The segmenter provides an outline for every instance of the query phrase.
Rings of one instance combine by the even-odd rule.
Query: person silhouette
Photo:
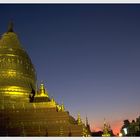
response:
[[[31,84],[31,90],[32,88],[30,95],[29,93],[29,98],[30,102],[33,102],[35,94],[35,91],[33,87],[32,86]]]

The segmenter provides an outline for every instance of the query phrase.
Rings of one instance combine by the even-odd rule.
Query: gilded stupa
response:
[[[17,35],[13,30],[13,24],[12,21],[9,25],[8,30],[6,33],[4,33],[0,41],[0,93],[3,94],[8,97],[18,97],[19,100],[19,97],[26,97],[23,99],[27,99],[28,98],[30,93],[31,93],[31,89],[34,89],[35,91],[36,77],[36,73],[33,65],[31,61],[31,60],[26,52],[22,47]]]
[[[107,124],[104,118],[104,124],[102,137],[110,137],[111,136],[110,132],[111,130],[110,129],[110,125]]]
[[[32,63],[30,58],[26,52],[23,48],[16,33],[14,32],[13,27],[12,21],[9,25],[7,32],[3,34],[0,40],[0,136],[89,136],[89,127],[83,123],[79,114],[77,119],[73,118],[65,108],[63,104],[58,104],[54,98],[50,98],[48,93],[45,87],[43,82],[41,82],[40,87],[36,89],[36,74],[35,69]]]

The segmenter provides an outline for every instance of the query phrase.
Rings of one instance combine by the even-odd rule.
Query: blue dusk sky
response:
[[[0,35],[7,31],[8,22],[12,19],[14,23],[14,31],[18,34],[23,47],[28,53],[37,71],[38,83],[43,80],[50,96],[53,96],[58,103],[64,102],[66,110],[67,110],[76,118],[79,111],[84,122],[87,115],[92,130],[99,130],[103,128],[104,117],[116,133],[119,131],[124,119],[129,119],[130,121],[140,115],[140,5],[128,5],[124,4],[120,5],[96,4],[54,4],[56,5],[48,4],[10,4],[8,5],[0,4]]]

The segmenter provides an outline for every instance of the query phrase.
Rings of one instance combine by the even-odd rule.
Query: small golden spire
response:
[[[51,97],[51,102],[56,103],[53,97]]]
[[[47,96],[48,98],[48,94],[46,90],[45,91],[45,87],[43,81],[41,81],[40,87],[39,91],[40,89],[39,94],[40,92],[40,96]]]
[[[11,20],[8,25],[8,31],[6,32],[14,32],[13,28],[14,26],[13,22]]]
[[[103,137],[110,136],[109,130],[108,126],[106,122],[106,119],[104,117],[104,121],[103,134],[102,135]]]
[[[86,115],[86,126],[88,126],[88,119]]]
[[[62,101],[61,107],[61,111],[65,111],[64,103]]]
[[[81,125],[82,123],[81,117],[79,112],[78,114],[78,118],[77,119],[78,125]]]

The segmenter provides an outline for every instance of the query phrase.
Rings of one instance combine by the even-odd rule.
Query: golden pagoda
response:
[[[104,118],[104,125],[102,137],[110,137],[111,136],[110,133],[110,128],[108,124],[106,122]]]
[[[17,35],[13,29],[13,24],[12,21],[9,25],[7,32],[3,34],[0,40],[0,136],[83,136],[87,135],[85,133],[87,128],[78,117],[78,121],[73,118],[65,108],[63,102],[60,106],[54,99],[55,98],[50,98],[47,90],[46,90],[43,82],[41,82],[40,87],[36,89],[36,74],[35,69],[28,55],[24,49],[23,49],[21,44]],[[84,129],[84,134],[82,133]]]
[[[31,60],[26,52],[22,47],[19,40],[17,35],[13,30],[13,24],[12,21],[9,25],[8,30],[7,32],[3,34],[1,39],[0,40],[0,94],[2,94],[7,98],[16,98],[14,99],[21,97],[21,99],[27,100],[31,91],[31,89],[35,90],[36,78],[36,73],[33,65],[31,61]]]

